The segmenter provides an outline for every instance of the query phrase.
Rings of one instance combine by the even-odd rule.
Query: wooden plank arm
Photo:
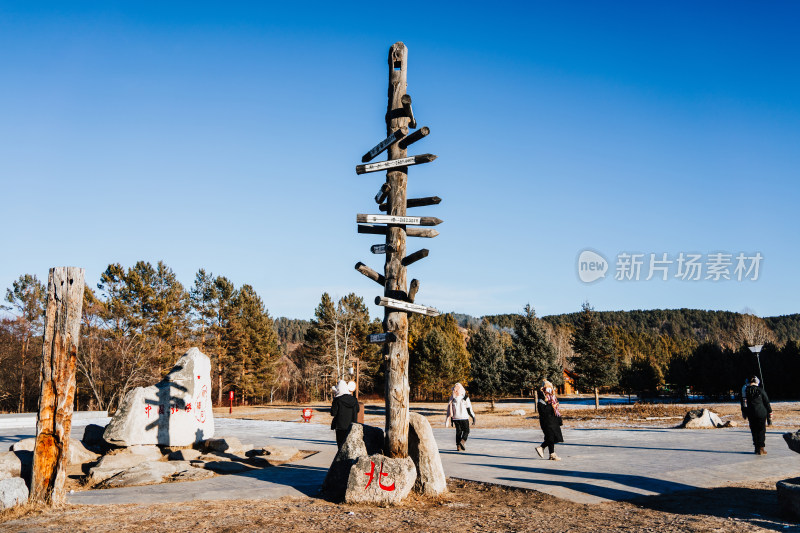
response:
[[[381,286],[385,286],[385,277],[372,269],[363,263],[359,262],[355,264],[355,269],[370,279],[376,282]]]

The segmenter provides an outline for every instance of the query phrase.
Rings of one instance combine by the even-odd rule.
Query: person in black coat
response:
[[[337,448],[341,449],[349,433],[352,423],[356,421],[356,417],[359,410],[359,405],[357,400],[351,395],[347,383],[343,380],[339,380],[336,390],[336,395],[332,403],[331,414],[333,417],[331,424],[331,429],[335,429],[336,433]]]
[[[542,394],[537,403],[537,407],[539,414],[539,420],[541,428],[544,434],[544,440],[541,445],[536,448],[536,452],[540,457],[544,458],[544,448],[548,448],[550,460],[559,461],[560,457],[555,452],[555,443],[564,442],[561,430],[562,420],[558,402],[553,384],[545,379],[542,385],[541,390]]]
[[[758,385],[760,382],[757,376],[753,376],[743,391],[741,400],[742,414],[744,418],[748,420],[753,440],[754,452],[759,455],[766,455],[765,444],[766,425],[771,416],[772,411],[768,397],[764,389]]]

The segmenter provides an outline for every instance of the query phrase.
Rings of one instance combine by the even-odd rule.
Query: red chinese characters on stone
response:
[[[146,413],[148,418],[149,418],[150,414],[151,409],[152,411],[152,406],[150,405],[146,405],[145,410]]]
[[[208,400],[208,393],[207,386],[204,385],[201,390],[199,395],[194,398],[194,411],[196,420],[201,423],[205,423],[206,419],[206,411],[204,408]]]
[[[191,410],[191,403],[187,403],[185,409],[186,412],[190,412]]]
[[[388,474],[383,472],[383,462],[381,462],[378,485],[382,490],[389,491],[395,491],[395,483],[393,482],[389,485],[383,485],[381,478],[384,476],[388,476]],[[369,481],[365,487],[365,491],[369,487],[373,479],[374,475],[374,468],[375,466],[373,461],[370,461],[371,465],[371,469],[369,473],[365,473],[363,474],[369,476]]]

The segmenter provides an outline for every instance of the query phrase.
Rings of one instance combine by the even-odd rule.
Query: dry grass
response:
[[[448,495],[431,499],[412,495],[400,505],[391,507],[375,507],[364,505],[336,504],[315,498],[285,498],[277,500],[194,501],[175,504],[96,506],[70,506],[58,509],[27,508],[1,514],[2,529],[9,532],[82,531],[97,533],[113,531],[145,531],[179,533],[250,531],[323,531],[340,532],[393,531],[540,531],[550,533],[562,531],[657,531],[662,532],[705,531],[748,532],[769,529],[789,530],[777,507],[774,482],[766,481],[657,497],[644,498],[633,503],[578,504],[534,491],[450,479]]]

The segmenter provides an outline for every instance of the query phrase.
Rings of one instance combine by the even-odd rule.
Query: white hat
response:
[[[347,394],[349,394],[348,386],[346,382],[344,380],[340,380],[337,385],[336,390],[337,388],[336,397],[338,397]]]

